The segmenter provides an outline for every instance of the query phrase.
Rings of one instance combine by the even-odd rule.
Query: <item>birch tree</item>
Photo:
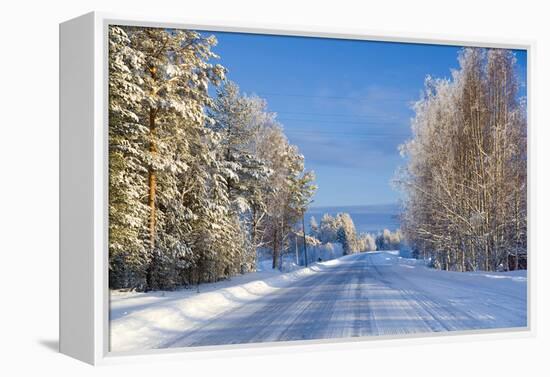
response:
[[[424,97],[414,105],[416,115],[412,122],[413,138],[401,148],[409,163],[401,172],[398,180],[406,195],[402,226],[409,243],[425,257],[432,258],[436,267],[461,271],[510,269],[509,261],[512,254],[516,256],[526,253],[526,122],[525,109],[518,95],[518,81],[516,75],[516,61],[512,50],[468,48],[461,51],[459,57],[460,69],[454,72],[451,80],[427,78]]]

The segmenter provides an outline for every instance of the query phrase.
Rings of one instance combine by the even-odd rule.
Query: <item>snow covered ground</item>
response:
[[[215,283],[204,284],[197,288],[174,291],[158,291],[146,293],[132,292],[110,291],[110,327],[111,351],[125,351],[157,348],[180,333],[209,322],[213,318],[226,311],[237,308],[322,270],[324,268],[341,264],[342,260],[336,259],[306,268],[301,268],[289,262],[284,264],[284,270],[289,272],[284,273],[271,269],[271,260],[263,260],[258,263],[258,272],[237,276],[231,279]]]
[[[316,339],[374,335],[389,335],[461,330],[522,327],[527,326],[527,284],[526,271],[502,273],[461,273],[437,271],[426,267],[418,261],[400,258],[395,252],[376,252],[351,255],[282,274],[266,268],[259,272],[243,275],[224,282],[202,285],[199,293],[194,289],[170,292],[133,293],[111,292],[111,350],[115,352],[159,348],[260,342],[283,340]]]

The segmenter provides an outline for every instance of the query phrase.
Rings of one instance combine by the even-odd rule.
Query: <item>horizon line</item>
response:
[[[376,203],[364,204],[358,204],[338,205],[330,205],[312,206],[307,209],[320,209],[324,208],[343,207],[369,207],[376,206],[393,205],[397,205],[401,204],[397,201],[395,202]]]

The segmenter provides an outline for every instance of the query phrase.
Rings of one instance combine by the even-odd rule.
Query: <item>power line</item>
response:
[[[414,101],[414,99],[408,98],[376,98],[352,96],[348,97],[340,96],[324,96],[318,95],[296,94],[274,93],[262,92],[258,92],[257,95],[268,96],[296,97],[305,98],[315,98],[330,99],[345,100],[364,101],[381,102],[379,101],[395,102],[399,102]]]
[[[337,113],[326,113],[304,112],[281,111],[277,111],[276,114],[280,114],[301,115],[319,116],[336,117],[347,117],[362,118],[373,119],[382,118],[386,118],[385,116],[379,115],[364,115]],[[389,118],[396,119],[398,118],[394,116],[393,116]]]
[[[413,135],[406,133],[377,132],[373,133],[347,132],[332,132],[314,131],[316,130],[308,131],[296,130],[294,131],[288,131],[287,134],[289,136],[315,136],[338,137],[358,138],[367,137],[386,138],[390,139],[397,138],[409,138]]]
[[[314,119],[302,119],[282,118],[277,119],[282,122],[288,121],[295,122],[304,122],[325,123],[348,124],[355,124],[368,125],[366,124],[375,125],[383,125],[400,126],[404,124],[404,123],[387,122],[379,121],[372,122],[368,123],[364,121],[349,121],[345,120],[343,121],[339,120],[321,119],[320,120]]]

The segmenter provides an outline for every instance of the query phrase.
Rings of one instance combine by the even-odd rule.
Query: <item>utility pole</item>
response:
[[[306,241],[305,224],[305,209],[302,213],[302,221],[303,239],[304,249],[305,263],[305,267],[309,266],[308,265],[307,245]]]
[[[294,238],[295,240],[295,251],[296,263],[299,267],[299,259],[298,242],[298,233],[296,230]]]

